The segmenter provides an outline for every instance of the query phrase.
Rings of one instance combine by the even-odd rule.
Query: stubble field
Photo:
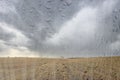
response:
[[[0,80],[120,80],[120,57],[98,57],[94,58],[71,58],[67,59],[57,58],[0,58]]]

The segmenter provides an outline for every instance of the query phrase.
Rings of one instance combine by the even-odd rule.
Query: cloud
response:
[[[0,41],[0,52],[4,51],[9,48],[9,47],[5,45],[5,41],[1,40]]]
[[[2,0],[0,2],[0,13],[7,14],[12,13],[16,13],[16,9],[15,8],[12,4],[12,3],[13,2],[11,1],[15,2],[13,1],[14,0],[10,1],[7,1],[9,2]]]
[[[1,36],[8,37],[4,34],[8,34],[8,36],[11,36],[12,35],[12,37],[10,37],[7,41],[6,38],[4,39],[1,38],[0,40],[1,46],[0,44],[1,51],[4,51],[2,52],[7,51],[11,48],[16,48],[21,49],[21,47],[23,47],[24,45],[24,47],[28,45],[29,39],[20,31],[16,29],[15,28],[14,26],[7,24],[3,22],[0,22],[0,30],[1,28],[3,32]]]
[[[80,44],[85,43],[86,45],[88,41],[90,41],[89,39],[93,38],[93,37],[95,33],[95,29],[97,25],[96,16],[97,18],[97,13],[96,9],[88,7],[86,7],[84,8],[77,13],[72,19],[64,24],[61,28],[58,33],[56,33],[49,39],[47,40],[51,43],[56,44],[60,44],[62,43],[62,39],[64,44],[64,40],[66,42],[70,40],[71,41],[72,41],[74,45],[75,42],[75,45],[80,43]],[[70,44],[69,42],[68,46]]]
[[[25,49],[26,50],[21,50],[13,48],[9,48],[9,50],[1,52],[2,55],[0,56],[5,57],[9,57],[7,56],[12,57],[37,57],[40,56],[36,53],[35,55],[35,52],[30,52],[29,50]]]
[[[109,0],[97,0],[99,1],[93,0],[82,0],[84,1],[78,0],[73,1],[71,0],[58,0],[52,1],[36,0],[38,1],[32,0],[28,1],[20,0],[11,0],[13,1],[7,0],[9,1],[2,1],[4,2],[0,4],[0,18],[1,16],[0,23],[0,50],[2,51],[0,55],[9,56],[29,56],[27,55],[34,56],[49,56],[53,57],[62,56],[68,57],[75,56],[104,56],[105,54],[109,56],[109,55],[120,52],[119,51],[119,43],[120,41],[118,37],[120,35],[119,24],[120,19],[119,14],[119,10],[115,10],[119,8],[119,5],[120,1],[116,0],[117,1]],[[3,11],[2,9],[3,6]]]
[[[120,33],[117,37],[117,39],[109,45],[109,47],[111,51],[112,53],[113,51],[112,55],[116,55],[117,54],[118,55],[120,51]]]
[[[113,36],[108,36],[108,35],[112,35],[114,34],[110,31],[113,26],[112,25],[111,19],[109,20],[107,18],[112,15],[112,13],[117,2],[110,0],[105,0],[102,4],[95,7],[86,6],[79,10],[79,12],[73,16],[73,18],[69,20],[64,24],[61,26],[60,30],[53,35],[44,42],[46,44],[53,46],[53,49],[57,50],[57,48],[56,48],[57,46],[62,54],[61,50],[62,51],[65,53],[70,53],[74,55],[89,56],[95,56],[99,55],[104,56],[105,53],[109,51],[108,46],[109,43],[106,43],[106,41],[111,41],[111,37],[113,38]],[[106,24],[106,18],[108,21],[109,22],[111,22]],[[109,53],[106,54],[110,55]],[[106,4],[110,3],[109,4],[109,5]],[[104,40],[104,41],[102,40],[103,38]]]

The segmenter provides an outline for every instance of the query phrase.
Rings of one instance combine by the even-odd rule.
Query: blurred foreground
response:
[[[0,80],[120,80],[120,57],[98,57],[94,58],[73,58],[67,59],[57,58],[51,59],[53,58],[0,58]]]

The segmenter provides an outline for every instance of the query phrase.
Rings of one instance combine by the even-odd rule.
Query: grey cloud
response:
[[[0,39],[6,41],[7,41],[14,37],[14,36],[15,35],[11,34],[4,32],[5,31],[0,28],[0,36],[1,34]]]
[[[29,51],[33,51],[38,52],[39,55],[49,55],[70,57],[73,56],[96,56],[111,55],[115,53],[115,55],[119,55],[119,49],[114,49],[113,51],[110,47],[113,43],[115,47],[114,43],[119,42],[118,36],[120,35],[120,23],[119,25],[120,20],[119,16],[120,14],[119,5],[120,1],[118,0],[114,1],[110,0],[5,0],[2,2],[6,3],[6,7],[8,7],[4,9],[9,12],[4,13],[0,11],[0,22],[3,22],[9,25],[13,25],[13,29],[14,28],[19,31],[20,35],[17,36],[23,35],[20,39],[20,41],[18,37],[17,40],[13,45],[13,43],[14,39],[11,43],[10,39],[11,40],[15,38],[16,39],[14,34],[10,33],[10,34],[0,30],[0,40],[7,41],[9,42],[5,43],[1,43],[5,46],[9,48],[10,46],[14,48],[18,48],[23,47],[27,48]],[[81,16],[76,17],[77,14],[80,14]],[[0,47],[1,51],[2,49],[2,44]],[[71,20],[75,18],[77,19],[72,21]],[[94,35],[90,33],[95,32]],[[23,40],[25,43],[21,44]],[[22,38],[26,38],[25,40],[21,39]],[[105,3],[105,2],[109,3],[109,5]],[[81,13],[82,9],[84,11]],[[89,19],[91,21],[86,21]],[[59,37],[58,40],[57,39],[56,41],[57,37]],[[53,36],[56,35],[57,33],[57,36]],[[1,4],[0,7],[2,7]],[[85,12],[87,13],[82,13]],[[96,28],[95,30],[93,29]],[[73,35],[72,33],[73,30]]]

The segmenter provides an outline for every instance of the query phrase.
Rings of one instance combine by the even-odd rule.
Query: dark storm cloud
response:
[[[22,55],[26,56],[30,54],[31,54],[31,56],[38,54],[36,55],[42,56],[40,55],[47,56],[63,56],[67,57],[74,56],[94,56],[115,55],[119,55],[120,45],[120,29],[119,31],[120,26],[119,21],[120,23],[119,12],[120,14],[119,5],[120,2],[118,0],[112,1],[114,0],[2,0],[0,3],[0,50],[2,51],[1,55],[5,53],[4,51],[6,51],[11,52],[9,53],[4,55],[19,55],[20,51],[25,52]],[[11,54],[10,53],[14,53],[16,54]]]

